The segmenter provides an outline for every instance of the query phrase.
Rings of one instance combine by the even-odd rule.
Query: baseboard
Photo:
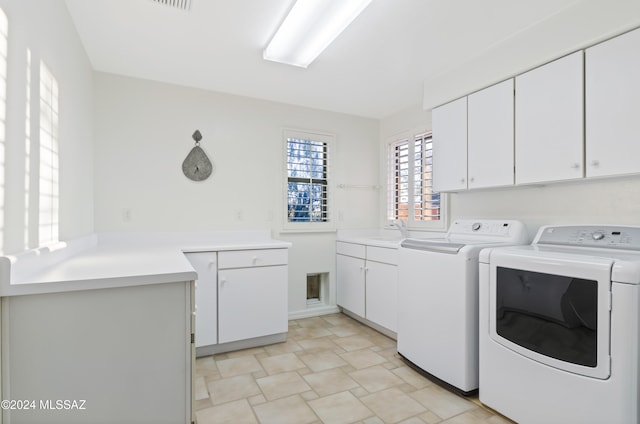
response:
[[[289,320],[293,320],[331,314],[340,313],[340,308],[334,305],[323,305],[302,310],[289,312],[288,317]]]

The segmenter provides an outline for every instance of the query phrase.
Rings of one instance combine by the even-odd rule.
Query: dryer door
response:
[[[489,305],[490,337],[504,346],[528,358],[559,369],[596,378],[605,379],[610,376],[610,342],[611,272],[613,260],[605,258],[550,252],[529,251],[526,255],[511,255],[507,252],[496,251],[490,260],[490,300]]]

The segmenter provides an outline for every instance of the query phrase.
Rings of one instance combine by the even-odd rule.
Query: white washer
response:
[[[397,340],[398,352],[412,364],[451,388],[463,394],[470,394],[478,389],[478,255],[481,249],[493,246],[528,243],[527,230],[521,222],[512,220],[456,220],[450,227],[445,239],[425,239],[407,238],[400,245],[398,262],[398,323]]]
[[[640,328],[640,227],[604,226],[543,226],[530,246],[508,247],[483,250],[480,257],[480,401],[521,424],[578,423],[614,423],[627,424],[639,422]]]

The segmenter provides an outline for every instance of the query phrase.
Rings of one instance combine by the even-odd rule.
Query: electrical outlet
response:
[[[242,221],[243,219],[243,214],[242,210],[235,210],[235,219],[238,221]]]

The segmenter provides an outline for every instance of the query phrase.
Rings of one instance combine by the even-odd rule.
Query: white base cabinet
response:
[[[365,259],[338,254],[336,258],[337,262],[337,304],[342,307],[362,317],[365,317]]]
[[[337,246],[337,304],[341,307],[357,317],[365,319],[367,323],[372,323],[395,334],[397,330],[397,249],[377,247],[338,241]]]
[[[195,317],[196,323],[195,342],[196,348],[216,344],[218,337],[217,314],[218,305],[217,268],[217,252],[195,252],[185,254],[185,255],[198,274],[198,279],[195,283]]]
[[[175,424],[192,422],[192,329],[192,281],[127,287],[17,296],[2,298],[2,394],[4,399],[29,402],[29,408],[15,409],[3,408],[3,422],[12,424],[49,423],[73,424],[100,423],[121,424],[142,423]],[[59,410],[57,401],[68,401],[66,408],[64,403]]]
[[[205,355],[283,341],[288,328],[288,249],[284,248],[185,253],[198,275],[195,294],[196,302],[196,325],[195,336],[198,356]]]
[[[268,335],[287,332],[288,326],[287,265],[253,268],[228,269],[219,271],[219,343],[225,343],[254,338]]]

